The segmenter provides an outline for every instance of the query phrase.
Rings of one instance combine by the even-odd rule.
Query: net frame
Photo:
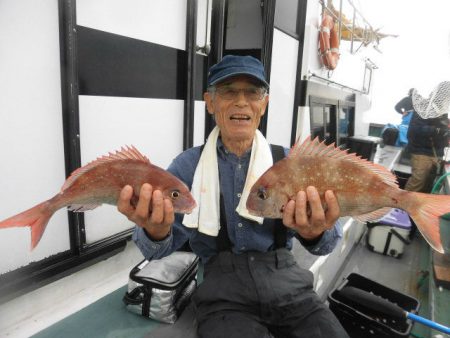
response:
[[[440,82],[430,94],[428,98],[425,98],[420,95],[416,89],[413,89],[412,96],[412,101],[414,109],[420,116],[424,119],[436,118],[445,114],[448,114],[450,109],[450,81],[444,81]]]

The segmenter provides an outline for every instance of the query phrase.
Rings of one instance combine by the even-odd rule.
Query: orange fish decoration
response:
[[[319,142],[318,138],[311,141],[308,137],[303,143],[297,142],[292,148],[288,156],[282,160],[276,163],[263,174],[252,187],[246,205],[250,213],[260,217],[281,218],[284,207],[290,199],[294,199],[298,191],[304,190],[309,186],[316,187],[321,197],[322,203],[325,209],[324,194],[326,190],[332,190],[338,201],[341,216],[351,216],[361,221],[375,220],[380,218],[393,208],[399,208],[405,210],[411,217],[426,240],[435,251],[444,252],[440,237],[439,224],[439,217],[446,213],[450,212],[450,195],[436,195],[406,191],[399,188],[395,176],[383,166],[373,163],[332,145],[327,145],[323,142]]]
[[[0,228],[31,226],[31,246],[32,250],[38,244],[52,215],[58,210],[68,206],[70,211],[81,212],[94,209],[104,203],[116,205],[121,189],[126,185],[132,185],[134,193],[131,202],[136,204],[141,186],[145,183],[151,184],[155,190],[160,190],[165,198],[171,199],[176,213],[189,213],[197,205],[186,185],[177,178],[165,170],[150,163],[149,159],[138,151],[135,147],[131,146],[102,157],[74,171],[63,185],[60,192],[50,199],[39,204],[34,207],[0,222]]]

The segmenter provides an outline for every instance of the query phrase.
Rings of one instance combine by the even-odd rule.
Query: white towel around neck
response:
[[[191,191],[194,198],[197,202],[197,206],[190,214],[186,214],[183,219],[183,224],[188,227],[193,228],[198,228],[198,231],[211,236],[217,236],[220,228],[220,193],[219,176],[216,145],[220,130],[217,125],[210,134],[204,147],[202,153],[195,171]],[[258,129],[253,140],[250,162],[245,184],[238,207],[236,209],[239,215],[262,224],[264,218],[251,215],[246,208],[246,202],[251,188],[256,181],[266,170],[272,166],[273,162],[271,150],[267,141]]]

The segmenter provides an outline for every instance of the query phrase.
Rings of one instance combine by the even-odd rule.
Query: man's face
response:
[[[221,131],[222,138],[224,138],[239,142],[252,139],[256,130],[265,111],[268,101],[268,96],[262,94],[265,92],[257,82],[246,76],[241,76],[229,79],[217,85],[215,92],[205,92],[204,97],[207,107],[209,113],[214,115],[215,120]]]

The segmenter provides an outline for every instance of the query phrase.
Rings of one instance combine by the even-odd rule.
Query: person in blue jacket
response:
[[[444,148],[448,146],[448,138],[449,134],[448,121],[448,114],[444,114],[438,117],[425,119],[421,117],[414,108],[412,98],[415,88],[409,90],[408,95],[399,101],[395,106],[395,110],[400,113],[407,112],[411,112],[411,116],[408,129],[407,136],[408,141],[407,150],[411,155],[411,167],[412,173],[405,186],[405,190],[412,191],[430,193],[432,189],[433,185],[440,162],[444,154]]]
[[[313,290],[313,275],[309,270],[300,268],[291,252],[293,241],[298,241],[313,254],[325,255],[331,252],[342,235],[342,229],[337,221],[340,213],[336,197],[332,191],[325,192],[327,208],[323,209],[318,191],[313,186],[301,191],[285,205],[282,220],[264,219],[264,224],[260,224],[240,210],[247,175],[252,169],[253,154],[262,154],[260,147],[269,144],[257,129],[268,103],[268,84],[266,80],[262,63],[253,57],[227,55],[217,64],[210,68],[207,81],[208,87],[204,97],[208,112],[213,115],[217,126],[210,134],[204,148],[196,147],[186,150],[174,159],[168,170],[187,184],[188,188],[198,187],[198,179],[207,173],[197,168],[208,168],[208,174],[218,170],[216,180],[209,185],[202,185],[201,191],[218,187],[221,203],[217,207],[218,195],[210,200],[196,199],[200,209],[205,208],[194,225],[185,220],[193,215],[174,214],[172,203],[169,199],[163,199],[161,192],[146,184],[142,186],[136,208],[131,204],[132,188],[128,185],[122,190],[117,209],[136,224],[133,238],[145,257],[150,260],[167,256],[188,242],[194,253],[199,256],[204,264],[204,279],[192,297],[196,313],[198,337],[230,338],[299,337],[349,337],[338,321]],[[201,222],[204,214],[215,214],[211,221]]]

